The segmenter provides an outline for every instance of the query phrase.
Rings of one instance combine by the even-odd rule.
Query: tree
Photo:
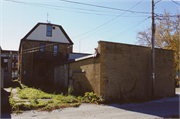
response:
[[[156,24],[155,41],[155,48],[161,48],[165,49],[174,50],[175,54],[175,61],[176,71],[179,71],[179,53],[180,55],[179,49],[180,31],[180,16],[179,12],[177,15],[170,15],[170,13],[165,11],[163,16],[156,16]],[[146,46],[151,46],[151,28],[148,28],[143,31],[139,31],[137,34],[137,42],[135,42],[139,45]]]

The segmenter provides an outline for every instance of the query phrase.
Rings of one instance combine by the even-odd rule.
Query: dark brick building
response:
[[[25,37],[21,39],[19,49],[19,67],[20,81],[24,84],[33,84],[31,85],[38,84],[52,84],[54,79],[54,71],[53,64],[57,62],[63,62],[67,60],[68,60],[69,53],[73,52],[72,51],[72,47],[73,43],[66,33],[62,27],[63,26],[47,23],[39,23],[34,26],[34,27]]]

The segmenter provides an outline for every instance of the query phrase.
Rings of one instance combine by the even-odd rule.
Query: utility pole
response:
[[[155,52],[154,45],[155,37],[154,39],[155,34],[155,30],[154,15],[154,0],[152,0],[152,7],[151,5],[152,9],[152,24],[151,31],[152,29],[151,43],[152,43],[151,48],[151,86],[150,95],[150,99],[152,99],[154,95],[154,89],[155,75]]]

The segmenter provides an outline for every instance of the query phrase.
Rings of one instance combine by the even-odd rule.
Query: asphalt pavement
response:
[[[83,103],[80,107],[73,107],[53,110],[52,112],[41,111],[39,112],[34,110],[28,111],[26,111],[21,114],[14,114],[16,113],[10,114],[3,114],[0,116],[5,117],[6,117],[14,119],[90,119],[94,118],[99,119],[158,119],[166,117],[177,117],[178,114],[179,116],[179,102],[180,88],[176,88],[176,96],[174,97],[166,97],[162,99],[158,100],[150,101],[142,103],[137,103],[125,104],[119,105],[119,104],[99,105]]]

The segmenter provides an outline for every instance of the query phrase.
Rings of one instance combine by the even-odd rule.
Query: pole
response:
[[[152,27],[151,31],[152,29],[151,43],[152,43],[151,50],[151,86],[150,99],[152,99],[154,95],[154,88],[155,74],[155,54],[154,45],[154,41],[155,37],[154,39],[155,31],[154,16],[154,0],[152,0]]]

